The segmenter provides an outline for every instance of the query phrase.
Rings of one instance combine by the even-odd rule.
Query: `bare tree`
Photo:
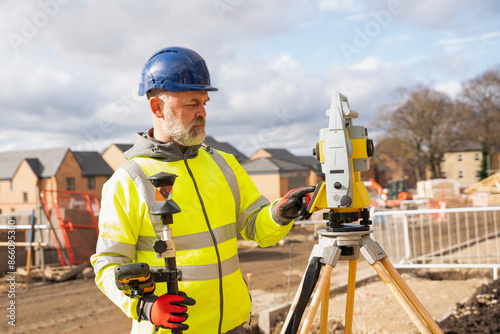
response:
[[[462,92],[459,97],[459,101],[462,119],[467,129],[464,134],[470,139],[476,140],[489,146],[500,145],[500,68],[487,71],[478,77],[463,84]]]
[[[393,175],[397,175],[399,177],[403,177],[409,175],[414,175],[414,177],[410,177],[411,183],[412,185],[421,180],[425,172],[425,164],[423,164],[421,159],[415,154],[413,149],[406,142],[399,138],[393,138],[387,137],[378,142],[376,146],[374,163],[382,164],[390,168]],[[395,171],[391,167],[391,162],[398,167]],[[388,161],[386,157],[391,160]]]
[[[404,154],[404,158],[407,164],[413,168],[417,180],[423,179],[419,174],[423,164],[433,179],[441,177],[441,162],[445,154],[459,135],[457,131],[457,121],[455,116],[456,110],[453,102],[448,95],[431,89],[427,87],[418,87],[411,91],[403,89],[399,90],[400,98],[396,103],[383,107],[381,121],[385,128],[388,138],[392,138],[400,146],[394,148],[392,152],[394,161],[399,159],[395,155]]]
[[[463,89],[458,102],[463,135],[465,138],[479,142],[482,146],[482,157],[481,170],[479,174],[481,180],[489,176],[491,167],[491,148],[500,146],[500,67],[487,71],[478,77],[463,84]]]

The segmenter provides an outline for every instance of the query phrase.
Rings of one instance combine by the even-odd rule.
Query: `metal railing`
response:
[[[398,268],[489,268],[493,270],[493,275],[496,280],[500,266],[500,205],[491,207],[480,207],[397,211],[393,210],[385,211],[376,211],[372,207],[370,216],[373,222],[373,239],[379,243],[388,255],[391,262]]]
[[[481,268],[492,269],[494,279],[498,278],[498,271],[500,267],[500,206],[493,206],[489,207],[475,207],[461,208],[377,211],[373,206],[370,210],[370,216],[373,223],[371,227],[373,231],[372,238],[380,244],[396,268]],[[295,225],[314,225],[314,234],[320,228],[325,228],[325,220],[318,220],[318,215],[315,220],[305,221],[296,221]]]

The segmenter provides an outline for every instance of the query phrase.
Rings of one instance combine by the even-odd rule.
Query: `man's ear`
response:
[[[149,102],[150,104],[150,108],[155,117],[159,118],[163,118],[163,114],[162,110],[163,104],[164,103],[163,100],[156,96],[150,98]]]

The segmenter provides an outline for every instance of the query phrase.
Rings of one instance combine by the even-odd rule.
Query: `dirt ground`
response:
[[[131,321],[109,300],[95,286],[93,279],[77,279],[60,283],[50,283],[32,282],[28,288],[22,281],[22,277],[16,277],[15,298],[7,298],[10,286],[7,276],[2,278],[0,308],[5,315],[1,317],[0,333],[100,333],[113,334],[130,332]],[[489,289],[483,286],[492,283],[491,272],[469,271],[456,272],[435,272],[423,271],[403,274],[403,278],[435,319],[440,319],[449,314],[453,314],[443,325],[446,333],[498,333],[499,329],[488,323],[497,323],[499,283]],[[253,301],[253,323],[257,324],[256,317],[261,311],[281,305],[293,299],[315,241],[310,238],[311,234],[296,230],[287,243],[264,249],[256,248],[242,242],[240,249],[241,272],[247,277]],[[385,285],[376,276],[357,286],[354,311],[353,332],[358,333],[416,333],[417,331]],[[332,295],[330,299],[330,320],[329,333],[341,333],[345,309],[345,293],[341,291]],[[332,287],[343,285],[347,280],[347,261],[340,261],[332,274]],[[359,259],[357,278],[373,276],[374,271],[364,260]],[[15,301],[15,326],[9,325],[9,303]],[[457,304],[467,300],[471,303],[464,306],[470,308],[457,311]],[[471,325],[463,325],[468,318],[479,319],[479,313],[482,319]],[[457,320],[462,321],[458,324],[452,323]]]
[[[497,279],[489,285],[480,287],[469,301],[458,306],[451,316],[444,320],[440,325],[443,330],[449,334],[484,333],[500,333],[500,323],[499,319],[500,311],[500,280]]]

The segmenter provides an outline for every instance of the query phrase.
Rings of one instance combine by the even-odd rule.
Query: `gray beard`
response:
[[[182,146],[192,146],[201,144],[205,138],[205,127],[194,129],[192,128],[197,125],[205,124],[205,120],[201,118],[195,119],[189,124],[185,127],[173,114],[170,110],[165,110],[165,122],[162,123],[162,128],[163,132],[167,134],[178,144]]]

